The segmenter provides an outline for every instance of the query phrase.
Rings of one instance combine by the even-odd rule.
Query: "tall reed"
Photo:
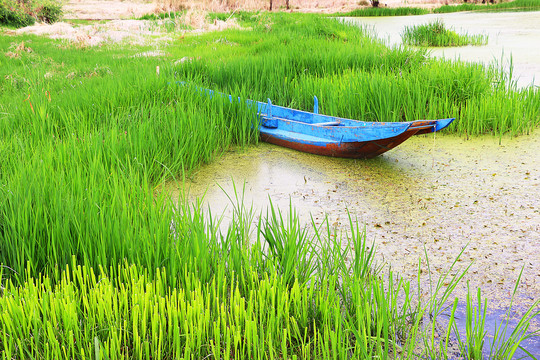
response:
[[[312,110],[314,94],[319,98],[321,112],[332,115],[372,121],[399,121],[454,116],[459,119],[446,131],[472,135],[486,133],[509,133],[513,135],[531,132],[540,122],[538,102],[540,96],[536,88],[516,89],[512,81],[501,71],[475,64],[429,59],[425,50],[398,48],[389,49],[374,39],[364,30],[329,20],[323,25],[318,17],[297,17],[305,22],[302,27],[290,23],[295,18],[279,14],[274,16],[258,15],[254,18],[261,23],[251,32],[234,30],[197,37],[186,55],[195,59],[176,67],[175,72],[180,80],[193,73],[204,74],[204,81],[199,85],[233,94],[243,88],[251,98],[259,100],[271,99],[276,104],[308,110]],[[494,107],[486,107],[483,102],[495,104]]]
[[[423,15],[431,12],[427,9],[418,8],[410,7],[398,7],[394,8],[382,7],[366,7],[353,10],[349,12],[339,14],[340,16],[353,17],[368,17],[391,16],[398,16],[419,15]]]
[[[444,5],[438,8],[433,9],[433,13],[444,13],[464,11],[478,11],[482,12],[491,11],[534,11],[540,9],[540,2],[537,0],[513,0],[515,1],[501,2],[503,1],[493,4],[462,4],[454,6],[452,5]]]

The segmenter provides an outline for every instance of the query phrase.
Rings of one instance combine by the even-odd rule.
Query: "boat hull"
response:
[[[260,139],[265,142],[307,153],[325,156],[345,158],[363,159],[367,159],[375,157],[388,151],[399,145],[411,137],[420,133],[427,133],[432,131],[428,130],[434,126],[433,121],[418,121],[412,123],[408,129],[394,136],[374,140],[345,142],[329,141],[301,141],[293,136],[284,136],[261,129],[260,134]]]
[[[318,109],[318,99],[314,96],[314,108],[313,112],[299,110],[272,104],[269,98],[267,102],[251,100],[244,100],[248,106],[256,109],[259,122],[260,137],[262,141],[304,152],[320,155],[336,157],[364,159],[372,158],[394,148],[414,135],[425,134],[438,131],[447,127],[455,118],[432,120],[421,120],[405,122],[367,122],[319,114]],[[230,95],[194,86],[197,90],[210,97],[216,96],[227,99],[231,102],[235,101],[242,102],[240,98],[236,99]],[[177,83],[183,86],[187,84],[183,82]]]

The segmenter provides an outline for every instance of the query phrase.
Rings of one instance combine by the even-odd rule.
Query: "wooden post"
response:
[[[270,0],[270,9],[268,10],[272,11],[272,6],[273,0]]]

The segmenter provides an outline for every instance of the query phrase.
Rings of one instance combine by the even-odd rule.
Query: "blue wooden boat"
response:
[[[275,105],[271,103],[270,99],[266,102],[247,100],[248,105],[256,106],[260,122],[259,130],[261,140],[266,142],[309,153],[328,156],[350,158],[371,158],[381,154],[397,146],[412,136],[434,132],[444,129],[455,119],[453,118],[434,120],[421,120],[405,122],[367,122],[318,114],[318,99],[314,96],[314,112],[308,112]],[[232,96],[206,89],[201,89],[211,97],[215,94],[228,97],[231,102],[234,100]]]
[[[305,152],[327,156],[351,158],[371,158],[381,154],[397,146],[412,136],[434,132],[444,129],[455,119],[453,118],[434,120],[422,120],[406,122],[367,122],[318,114],[318,101],[315,96],[314,112],[309,112],[273,105],[269,99],[267,103],[251,101],[257,104],[258,112],[260,119],[260,137],[263,141]]]

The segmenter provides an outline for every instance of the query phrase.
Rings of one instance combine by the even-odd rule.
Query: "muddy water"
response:
[[[219,160],[201,169],[187,184],[192,199],[203,196],[214,214],[224,212],[226,219],[233,205],[226,194],[234,196],[234,185],[240,191],[244,185],[245,206],[252,204],[257,211],[266,210],[269,197],[281,210],[286,210],[290,201],[297,210],[303,222],[308,223],[311,215],[319,224],[327,216],[331,226],[346,232],[348,225],[347,211],[362,224],[366,225],[368,239],[374,240],[378,250],[378,260],[389,265],[407,278],[416,282],[418,259],[428,252],[433,278],[446,271],[459,253],[465,247],[457,268],[463,269],[473,262],[467,277],[473,289],[479,285],[494,307],[506,307],[522,266],[524,271],[520,289],[519,305],[526,305],[539,298],[540,288],[540,131],[532,135],[513,139],[502,139],[502,145],[495,137],[484,137],[468,140],[453,136],[414,137],[390,152],[371,160],[336,159],[307,154],[263,143],[243,152],[226,154]],[[425,290],[429,290],[427,275],[420,280]],[[463,296],[465,285],[459,290]]]
[[[463,34],[484,34],[489,36],[487,46],[473,46],[431,49],[432,55],[452,59],[459,58],[465,61],[480,61],[485,63],[502,65],[507,71],[511,60],[514,67],[514,78],[521,87],[528,86],[534,83],[539,86],[540,77],[540,12],[531,12],[469,13],[433,14],[418,16],[386,17],[372,18],[346,18],[346,20],[374,30],[378,37],[393,45],[401,44],[401,34],[406,26],[410,26],[429,23],[437,19],[442,20],[444,24]]]

